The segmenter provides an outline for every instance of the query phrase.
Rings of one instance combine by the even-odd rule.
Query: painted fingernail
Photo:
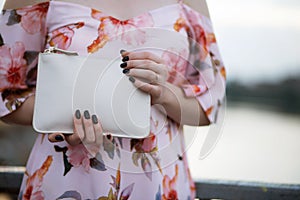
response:
[[[126,57],[123,57],[122,61],[124,62],[129,61],[129,56],[124,56]]]
[[[133,77],[129,77],[129,82],[130,80],[133,84],[135,81],[135,79]]]
[[[81,115],[79,110],[76,110],[75,115],[76,118],[79,119],[81,118]]]
[[[56,141],[63,141],[65,139],[60,135],[56,135],[55,138]]]
[[[90,115],[88,111],[86,111],[88,110],[84,111],[84,115],[85,119],[90,119]]]
[[[127,62],[124,62],[120,64],[120,66],[121,68],[125,68],[127,66]]]
[[[128,74],[130,71],[130,69],[124,69],[123,72],[124,74]]]
[[[92,115],[92,121],[95,125],[96,124],[98,123],[98,119],[96,115]]]
[[[120,50],[120,54],[122,54],[126,52],[126,50],[122,49]]]
[[[110,135],[112,134],[109,134],[105,136],[108,138],[106,139],[110,140],[112,136]]]

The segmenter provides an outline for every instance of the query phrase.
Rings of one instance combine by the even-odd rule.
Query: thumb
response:
[[[65,140],[65,138],[63,134],[58,132],[59,133],[49,133],[48,136],[48,140],[53,143],[56,142],[61,142]]]

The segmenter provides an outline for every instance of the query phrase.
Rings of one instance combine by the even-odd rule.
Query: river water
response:
[[[191,171],[195,180],[205,179],[237,180],[267,182],[273,183],[300,184],[300,115],[291,115],[275,112],[263,110],[258,107],[249,106],[242,104],[233,107],[231,106],[227,108],[222,133],[215,147],[210,154],[203,159],[199,158],[201,146],[203,143],[209,128],[198,128],[186,127],[186,139],[190,139],[192,132],[197,131],[197,136],[193,141],[192,145],[187,149]]]

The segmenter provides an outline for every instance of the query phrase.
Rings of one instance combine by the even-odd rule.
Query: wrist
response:
[[[168,106],[171,102],[175,101],[179,101],[178,98],[176,90],[180,89],[179,88],[172,84],[167,82],[165,86],[163,88],[162,94],[160,99],[160,103],[158,103],[164,106]]]

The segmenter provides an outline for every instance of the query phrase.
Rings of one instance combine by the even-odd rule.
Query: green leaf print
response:
[[[8,19],[8,22],[5,24],[9,26],[12,25],[20,23],[21,19],[21,16],[17,14],[17,12],[15,9],[10,11],[10,15]]]
[[[66,191],[66,192],[56,199],[57,200],[67,199],[71,198],[75,200],[80,200],[82,199],[80,193],[79,193],[76,191]]]
[[[107,170],[105,166],[104,161],[103,162],[101,154],[98,153],[95,158],[91,158],[90,161],[90,167],[100,171],[105,171]]]
[[[113,159],[114,157],[115,146],[113,142],[114,142],[114,138],[112,141],[108,139],[106,138],[108,137],[104,137],[103,140],[104,151],[106,151],[110,159]]]
[[[146,176],[151,180],[152,180],[152,167],[150,161],[144,153],[141,160],[141,165]]]
[[[134,184],[133,182],[132,184],[131,184],[124,189],[121,193],[119,200],[128,200],[133,190]]]

